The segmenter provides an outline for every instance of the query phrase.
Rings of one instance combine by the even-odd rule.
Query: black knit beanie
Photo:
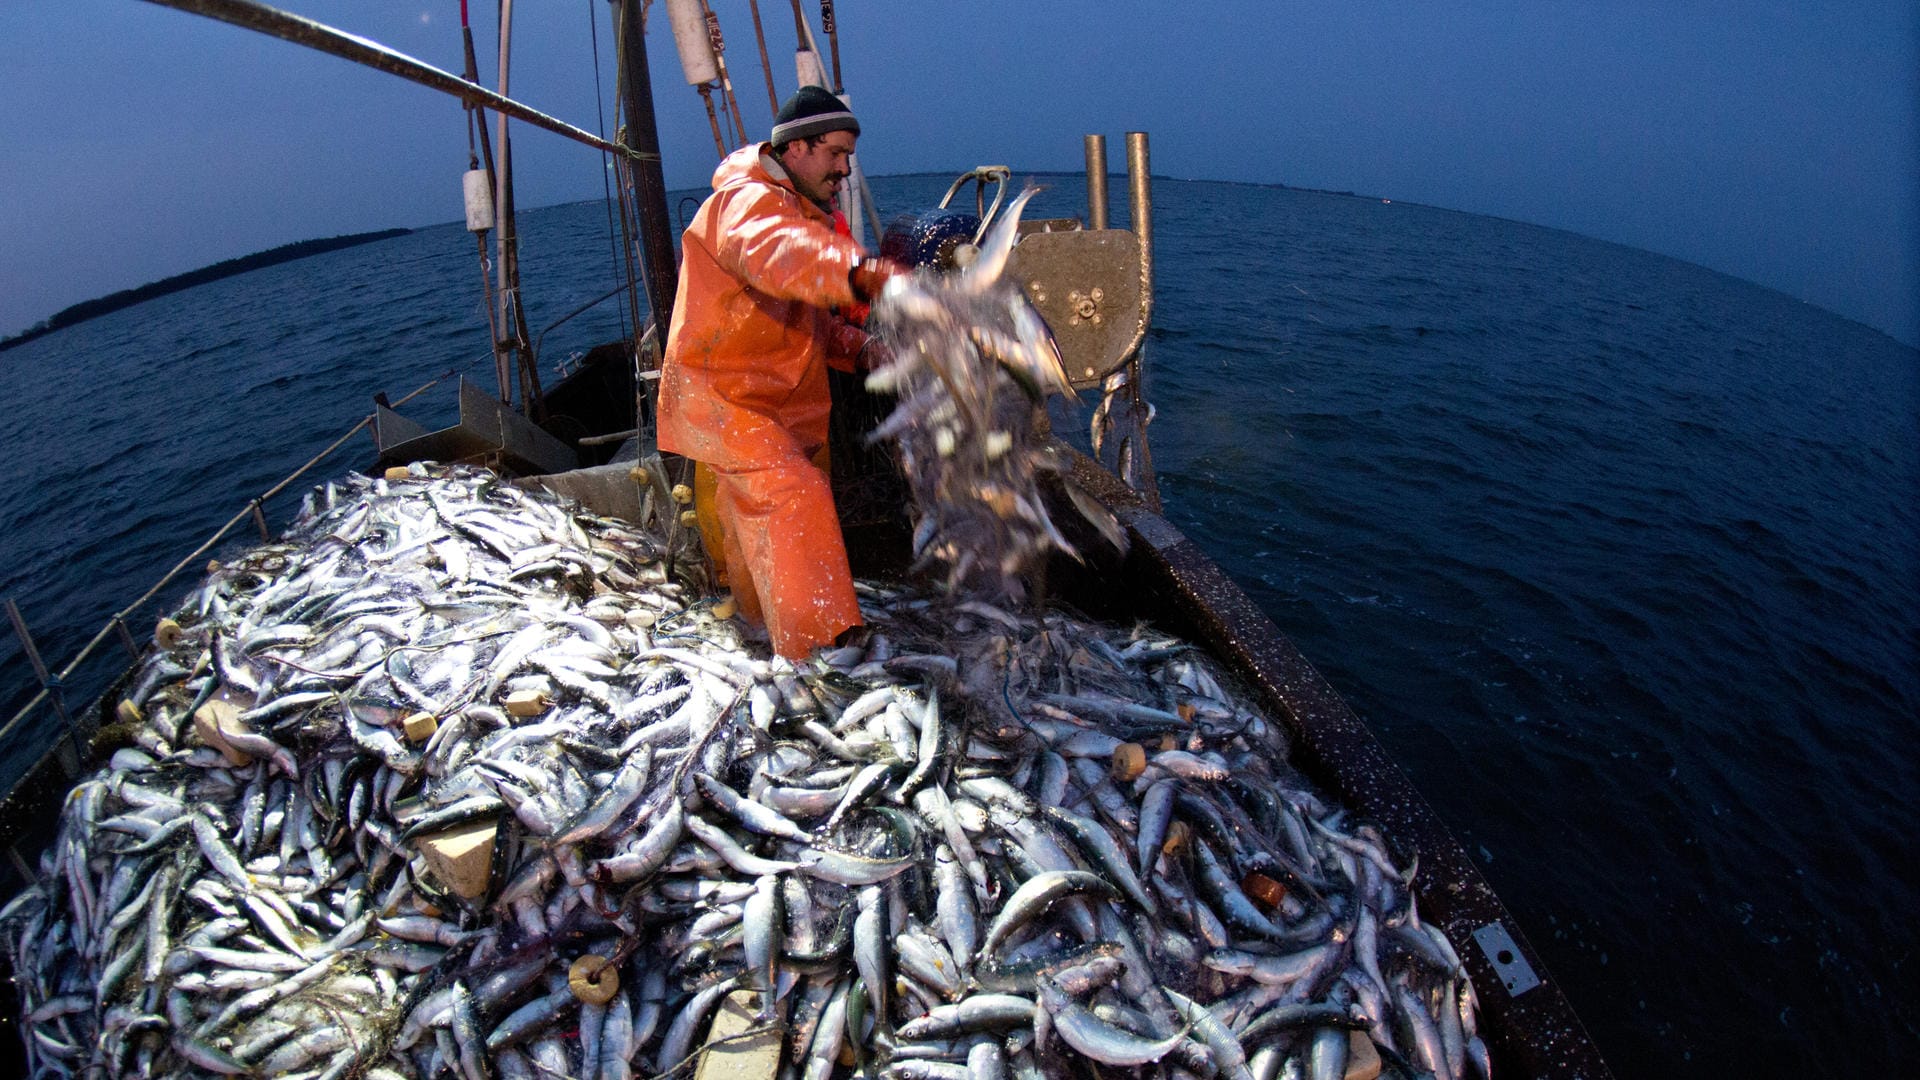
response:
[[[802,87],[781,106],[769,140],[775,146],[837,130],[847,130],[858,136],[861,127],[845,104],[829,91],[818,86],[808,85]]]

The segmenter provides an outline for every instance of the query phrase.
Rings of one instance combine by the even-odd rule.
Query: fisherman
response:
[[[658,427],[659,447],[697,462],[695,490],[703,537],[744,618],[765,626],[776,652],[793,660],[850,637],[862,623],[825,463],[830,405],[827,368],[854,371],[874,349],[866,333],[833,311],[875,298],[887,280],[906,269],[888,259],[868,258],[852,239],[835,231],[830,203],[848,176],[860,125],[844,103],[823,88],[804,85],[780,109],[769,142],[743,148],[724,159],[713,176],[713,191],[684,233],[681,270],[660,385]]]

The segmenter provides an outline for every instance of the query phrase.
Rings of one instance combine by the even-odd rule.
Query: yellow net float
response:
[[[610,958],[590,953],[578,957],[570,967],[568,980],[571,991],[578,1000],[588,1004],[603,1005],[610,1001],[619,990],[619,978],[617,969]]]

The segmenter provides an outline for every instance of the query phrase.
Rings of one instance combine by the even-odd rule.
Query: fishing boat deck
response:
[[[1499,1075],[1602,1078],[1611,1075],[1559,985],[1553,982],[1509,912],[1447,827],[1387,755],[1373,734],[1299,649],[1202,550],[1109,471],[1062,442],[1055,449],[1071,466],[1070,479],[1111,509],[1127,532],[1129,547],[1123,556],[1103,543],[1055,490],[1054,519],[1086,558],[1084,564],[1055,552],[1038,582],[1043,602],[1063,604],[1092,618],[1113,622],[1143,621],[1194,643],[1225,665],[1290,731],[1294,766],[1341,803],[1382,828],[1403,865],[1419,861],[1415,885],[1424,919],[1439,925],[1458,946],[1480,996],[1486,1038]],[[897,583],[909,577],[909,534],[904,515],[863,512],[845,527],[856,576]],[[624,467],[612,466],[535,480],[613,517],[638,513]]]
[[[1513,918],[1452,833],[1386,754],[1377,739],[1300,650],[1201,549],[1121,481],[1081,453],[1061,446],[1072,465],[1071,479],[1115,512],[1131,542],[1122,558],[1087,535],[1068,534],[1090,556],[1084,566],[1056,554],[1046,576],[1050,595],[1100,619],[1142,619],[1201,646],[1244,682],[1293,735],[1292,764],[1346,806],[1379,825],[1404,865],[1417,855],[1419,872],[1414,885],[1425,921],[1438,924],[1457,945],[1480,996],[1484,1035],[1493,1054],[1496,1075],[1602,1077],[1611,1075],[1566,996],[1550,978]],[[1069,521],[1076,516],[1062,510],[1056,520]]]

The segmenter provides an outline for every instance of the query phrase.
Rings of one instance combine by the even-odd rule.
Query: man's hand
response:
[[[849,281],[856,298],[864,303],[870,303],[877,298],[887,282],[894,277],[908,273],[908,268],[894,260],[882,257],[871,257],[860,260],[849,272]]]
[[[870,372],[891,363],[894,357],[891,349],[876,336],[870,336],[860,350],[854,361],[855,370],[863,373]]]

